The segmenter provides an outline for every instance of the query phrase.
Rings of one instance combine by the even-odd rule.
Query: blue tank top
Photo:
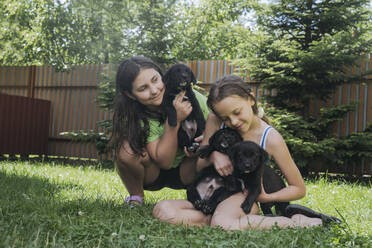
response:
[[[262,135],[261,138],[259,145],[265,150],[266,150],[266,141],[268,133],[272,128],[273,127],[269,126],[264,129],[266,130],[264,130]]]

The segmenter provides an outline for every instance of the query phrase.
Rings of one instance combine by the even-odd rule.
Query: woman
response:
[[[183,100],[184,93],[177,96],[173,103],[176,110],[178,123],[175,127],[169,126],[161,107],[165,89],[160,68],[148,58],[142,57],[134,57],[122,62],[119,66],[116,77],[116,93],[114,106],[113,127],[112,136],[110,142],[113,146],[115,151],[115,160],[119,175],[130,195],[124,202],[131,205],[143,203],[144,190],[158,190],[164,187],[169,187],[175,189],[182,189],[193,181],[196,171],[196,154],[177,149],[177,133],[181,122],[191,113],[192,109],[190,102]],[[205,97],[196,91],[195,94],[206,117],[208,113]],[[197,138],[201,141],[201,137]]]
[[[275,201],[284,202],[296,200],[305,196],[306,191],[303,179],[289,152],[284,140],[278,131],[269,126],[262,114],[259,113],[255,99],[246,83],[236,76],[226,76],[212,86],[207,102],[208,106],[213,112],[208,117],[204,139],[201,145],[207,144],[209,137],[223,125],[237,130],[243,139],[255,142],[263,147],[278,166],[287,181],[288,186],[276,192],[267,195],[262,186],[262,191],[257,200],[262,203]],[[185,200],[167,200],[159,202],[155,207],[153,213],[155,217],[162,221],[177,224],[202,226],[208,224],[212,226],[219,226],[225,229],[243,230],[251,228],[266,229],[276,225],[280,227],[303,227],[321,225],[323,221],[319,218],[310,218],[297,213],[306,212],[307,208],[299,206],[299,208],[291,206],[290,210],[293,214],[291,218],[283,217],[267,217],[258,215],[258,207],[255,203],[249,215],[245,214],[240,206],[246,196],[242,193],[236,193],[220,203],[212,216],[206,216],[194,209],[191,203]],[[213,163],[220,176],[232,175],[233,169],[231,162],[227,156],[218,152],[213,152],[208,160],[198,159],[198,170]]]

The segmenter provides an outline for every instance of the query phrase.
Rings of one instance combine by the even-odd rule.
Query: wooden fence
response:
[[[86,65],[78,66],[68,72],[55,72],[52,66],[9,67],[5,66],[0,67],[0,92],[8,94],[48,100],[51,102],[51,118],[49,130],[48,151],[49,155],[69,157],[97,158],[96,150],[92,144],[73,144],[66,138],[58,134],[62,132],[85,130],[103,131],[96,127],[97,121],[111,119],[111,113],[99,109],[95,101],[97,94],[97,87],[101,80],[102,73],[108,74],[115,73],[116,65],[107,64],[103,65]],[[335,128],[335,135],[339,137],[350,133],[364,130],[368,123],[372,123],[372,77],[368,76],[363,85],[355,84],[340,86],[330,101],[326,103],[316,102],[311,106],[312,112],[317,113],[322,106],[332,106],[348,103],[354,100],[360,100],[354,112],[346,116],[343,121],[339,121]],[[239,71],[238,67],[227,61],[196,61],[187,63],[192,69],[198,80],[202,82],[202,87],[207,89],[211,83],[223,76]],[[372,163],[368,161],[362,161],[360,166],[352,170],[357,174],[372,174]],[[359,73],[372,69],[370,56],[361,59],[361,68],[352,72]],[[252,83],[252,89],[258,99],[264,94],[270,94],[270,92],[264,92],[258,83]],[[245,81],[250,82],[249,74],[246,74]]]
[[[20,155],[37,154],[41,155],[48,153],[47,147],[48,143],[50,116],[50,101],[26,97],[4,94],[0,93],[0,154],[22,154]]]

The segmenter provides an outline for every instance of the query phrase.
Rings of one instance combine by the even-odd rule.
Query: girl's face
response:
[[[220,119],[224,122],[226,126],[237,130],[241,135],[249,131],[254,117],[255,116],[251,107],[256,103],[250,98],[247,99],[236,95],[232,95],[225,98],[218,102],[214,106],[214,110]]]
[[[132,94],[136,99],[137,101],[151,109],[151,108],[155,108],[160,106],[162,102],[164,94],[165,87],[160,74],[155,69],[151,68],[141,69],[138,75],[133,83]]]

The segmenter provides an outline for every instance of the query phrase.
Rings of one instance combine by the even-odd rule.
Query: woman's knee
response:
[[[174,206],[174,204],[172,204],[172,200],[163,200],[159,202],[154,206],[153,213],[154,218],[155,218],[163,222],[172,222],[172,219],[175,219],[176,215],[176,211],[177,212]]]

